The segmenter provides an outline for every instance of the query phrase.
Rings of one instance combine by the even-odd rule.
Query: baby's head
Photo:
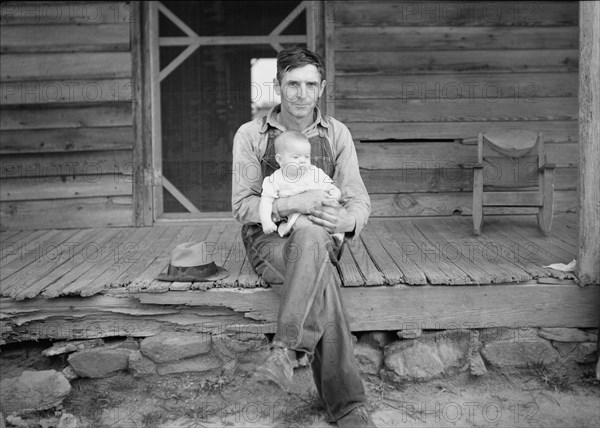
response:
[[[274,144],[275,144],[276,160],[281,168],[294,166],[302,170],[306,170],[311,164],[310,156],[311,154],[311,146],[307,137],[298,131],[285,131],[276,138]]]

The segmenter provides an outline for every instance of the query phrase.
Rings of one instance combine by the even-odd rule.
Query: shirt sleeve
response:
[[[340,202],[355,219],[356,223],[354,232],[346,233],[346,237],[353,240],[357,238],[368,220],[371,210],[370,198],[360,175],[357,154],[351,134],[347,127],[339,121],[332,120],[330,123],[333,128],[333,145],[336,155],[336,164],[335,173],[333,180],[342,193]]]
[[[260,223],[259,208],[262,180],[262,173],[259,159],[253,148],[251,139],[247,134],[238,130],[234,137],[233,147],[232,152],[233,156],[232,173],[232,213],[235,219],[243,224],[254,223]]]
[[[275,199],[279,197],[279,192],[277,186],[278,188],[276,181],[273,176],[269,176],[264,178],[262,186],[262,191],[261,196],[267,196],[271,198]]]

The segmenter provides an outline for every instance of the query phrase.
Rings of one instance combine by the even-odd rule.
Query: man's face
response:
[[[280,85],[275,78],[274,82],[276,93],[281,96],[281,108],[296,118],[303,118],[312,114],[314,108],[323,92],[326,82],[321,80],[321,76],[314,65],[307,65],[293,69],[284,74]]]

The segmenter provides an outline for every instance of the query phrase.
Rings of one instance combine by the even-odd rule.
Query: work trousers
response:
[[[294,350],[298,353],[305,353],[311,362],[313,377],[318,391],[325,404],[331,418],[337,420],[356,407],[367,402],[353,352],[352,338],[342,302],[340,290],[341,282],[336,267],[340,250],[328,232],[316,225],[296,229],[287,237],[282,238],[276,233],[264,234],[260,225],[244,225],[242,232],[247,254],[257,273],[274,288],[280,297],[277,328],[272,345]]]

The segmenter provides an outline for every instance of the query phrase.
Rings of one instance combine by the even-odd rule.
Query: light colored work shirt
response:
[[[261,166],[261,160],[265,152],[268,139],[268,125],[283,131],[287,130],[284,126],[277,122],[276,117],[280,107],[276,106],[268,112],[266,124],[262,118],[258,118],[241,126],[234,136],[233,153],[232,200],[232,212],[235,219],[243,224],[260,224],[259,205],[263,181]],[[370,214],[370,200],[359,172],[357,155],[350,132],[346,126],[334,118],[327,116],[322,116],[319,109],[315,108],[316,120],[302,132],[308,139],[319,134],[319,126],[324,130],[326,137],[330,144],[335,163],[335,172],[332,178],[334,184],[340,189],[342,194],[339,201],[355,219],[355,230],[345,235],[350,238],[356,238],[366,223]]]

